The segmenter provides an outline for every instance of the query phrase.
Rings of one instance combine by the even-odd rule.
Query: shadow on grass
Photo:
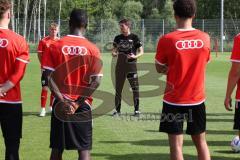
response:
[[[213,118],[207,118],[207,123],[210,122],[208,123],[214,122],[218,123],[225,122],[232,122],[233,124],[233,118],[231,119],[227,119]]]
[[[120,144],[127,143],[132,145],[149,146],[169,146],[168,140],[142,140],[138,141],[101,141],[101,143],[114,144]],[[208,145],[211,146],[229,146],[229,141],[208,141]],[[184,140],[184,146],[194,146],[193,142],[190,140]]]
[[[29,116],[33,116],[40,117],[39,114],[39,112],[23,112],[23,116],[26,116],[24,117]],[[47,113],[46,116],[51,116],[51,113]]]
[[[160,154],[154,153],[141,153],[131,154],[119,155],[105,154],[93,153],[92,156],[95,157],[101,157],[108,160],[169,160],[169,156],[168,154],[164,154],[158,153]],[[239,160],[239,158],[219,157],[221,156],[212,156],[212,160]],[[187,160],[196,160],[197,158],[196,156],[188,155],[184,155],[184,158]]]
[[[233,151],[229,150],[218,150],[220,151],[215,151],[213,152],[224,154],[238,154],[240,157],[239,153],[234,153]]]
[[[234,135],[238,132],[232,130],[228,131],[216,130],[207,130],[207,134],[211,134],[222,135]],[[157,130],[145,130],[145,132],[154,133],[161,133]]]
[[[219,117],[226,116],[233,116],[235,114],[233,113],[207,113],[207,116],[215,116]]]

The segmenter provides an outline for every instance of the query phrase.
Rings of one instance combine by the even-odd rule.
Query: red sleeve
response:
[[[233,62],[240,62],[240,36],[238,36],[234,38],[234,43],[232,51],[231,60]]]
[[[159,41],[158,43],[157,50],[155,57],[156,62],[161,65],[167,65],[168,61],[167,56],[167,47],[169,47],[169,45],[164,37],[162,37]]]
[[[211,43],[209,35],[207,35],[206,44],[207,49],[208,47],[209,52],[207,56],[207,62],[210,62],[211,60]]]
[[[42,58],[42,63],[43,69],[47,69],[53,71],[54,71],[56,66],[55,67],[54,62],[53,51],[58,51],[56,50],[54,45],[51,45],[50,47],[45,50],[45,53],[43,57]]]
[[[20,48],[21,50],[17,56],[16,59],[14,66],[15,69],[13,74],[10,76],[9,81],[10,81],[15,85],[20,82],[20,81],[23,77],[25,72],[26,67],[26,64],[30,63],[29,62],[29,48],[27,42],[23,42],[21,48]]]
[[[91,59],[90,76],[103,76],[102,67],[103,63],[102,62],[100,50],[99,50],[96,46],[94,50],[93,48]]]
[[[40,55],[44,50],[44,46],[43,48],[44,44],[43,46],[43,41],[41,40],[38,45],[37,53],[38,52]]]

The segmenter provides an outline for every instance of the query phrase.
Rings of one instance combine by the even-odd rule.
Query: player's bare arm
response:
[[[69,109],[68,108],[66,112],[68,113],[66,114],[74,114],[81,104],[83,104],[88,97],[92,95],[99,86],[101,82],[102,76],[92,76],[90,80],[90,85],[89,83],[88,89],[87,87],[85,91],[84,89],[84,97],[80,97],[77,101],[73,102],[72,101]]]
[[[45,71],[43,75],[44,77],[44,79],[46,79],[50,81],[52,81],[47,85],[52,85],[49,87],[52,92],[53,94],[54,92],[54,96],[60,101],[64,101],[64,99],[58,88],[54,82],[50,77],[50,76],[53,71],[51,70],[45,69]]]
[[[156,70],[158,73],[165,74],[166,75],[168,70],[168,66],[166,65],[162,65],[156,62],[155,61],[155,66]]]
[[[2,97],[6,96],[6,93],[15,86],[11,81],[9,81],[5,82],[2,86],[1,84],[0,91],[0,97]]]
[[[240,77],[240,63],[236,62],[232,62],[232,66],[230,71],[229,74],[227,88],[226,95],[224,103],[226,110],[231,111],[232,111],[231,106],[232,108],[231,100],[232,102],[231,96],[235,87],[236,87],[238,81]]]
[[[128,55],[128,58],[131,59],[137,59],[141,57],[142,55],[143,57],[144,52],[143,47],[141,47],[137,49],[137,53],[135,56],[133,53]]]
[[[112,50],[112,56],[115,57],[118,55],[118,51],[116,47],[115,46]]]

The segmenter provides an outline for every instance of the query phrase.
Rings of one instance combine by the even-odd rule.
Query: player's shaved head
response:
[[[173,5],[175,16],[177,16],[184,19],[191,18],[195,16],[197,10],[196,1],[197,0],[175,0]]]
[[[0,19],[2,19],[5,12],[9,10],[9,8],[10,10],[12,6],[10,1],[8,0],[0,0]]]
[[[87,12],[85,10],[81,9],[73,9],[70,15],[69,26],[72,28],[87,28],[88,23],[88,19]]]

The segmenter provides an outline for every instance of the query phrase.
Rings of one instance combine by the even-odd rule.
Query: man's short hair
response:
[[[173,5],[174,13],[177,16],[184,19],[191,18],[194,16],[195,16],[197,10],[196,1],[197,0],[175,0]]]
[[[119,21],[119,24],[124,24],[128,26],[130,29],[131,25],[131,21],[128,19],[123,19]]]
[[[88,19],[87,12],[85,10],[81,9],[73,9],[70,15],[69,25],[72,27],[80,28],[84,27],[82,28],[87,28],[88,23]]]
[[[8,0],[0,0],[0,19],[4,18],[3,17],[3,15],[7,10],[11,9],[12,6],[10,1]]]
[[[60,26],[56,23],[54,22],[50,24],[50,29],[55,29],[59,27]]]

